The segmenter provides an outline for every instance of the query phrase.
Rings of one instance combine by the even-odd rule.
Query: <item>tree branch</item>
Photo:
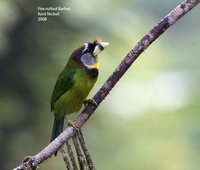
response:
[[[77,139],[77,135],[75,134],[72,138],[76,152],[78,159],[80,170],[87,170],[88,169],[86,163],[85,159],[82,153]]]
[[[73,151],[71,147],[71,146],[67,140],[66,144],[67,148],[67,151],[69,155],[73,169],[74,170],[78,170],[78,168],[75,158]]]
[[[61,153],[65,164],[66,165],[66,169],[68,170],[72,170],[70,162],[64,149],[64,145],[63,144],[60,150]]]
[[[89,170],[96,170],[96,168],[95,168],[93,163],[92,158],[89,153],[88,149],[87,149],[85,141],[82,133],[81,128],[77,134],[78,138],[80,143],[86,159],[88,167],[89,167]]]
[[[168,14],[153,28],[140,40],[134,48],[132,48],[113,73],[104,84],[101,88],[96,94],[93,98],[96,102],[97,106],[91,105],[93,104],[88,104],[82,112],[75,121],[76,126],[80,128],[84,125],[89,118],[99,105],[102,102],[119,80],[121,78],[131,65],[145,49],[147,49],[150,45],[153,42],[161,35],[171,26],[177,21],[184,15],[193,8],[200,2],[200,0],[186,0],[183,2],[175,8]],[[54,152],[55,152],[69,139],[73,136],[76,130],[71,126],[70,126],[51,143],[36,155],[31,157],[27,160],[21,165],[14,169],[17,170],[25,170],[32,167],[36,167],[39,164],[43,162],[48,158],[52,156]]]

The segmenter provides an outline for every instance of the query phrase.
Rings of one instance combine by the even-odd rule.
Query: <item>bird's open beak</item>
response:
[[[94,56],[96,56],[107,47],[110,43],[106,42],[99,42],[95,47],[94,51],[93,52]]]

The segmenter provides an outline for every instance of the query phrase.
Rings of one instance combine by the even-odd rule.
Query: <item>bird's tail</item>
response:
[[[62,134],[64,122],[64,117],[63,117],[59,119],[58,120],[55,116],[54,120],[53,129],[52,131],[51,142],[57,137],[60,135],[61,132]],[[57,152],[55,152],[54,154],[56,157],[57,153]]]

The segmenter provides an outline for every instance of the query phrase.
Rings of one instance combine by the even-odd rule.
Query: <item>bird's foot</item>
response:
[[[93,99],[86,99],[86,101],[85,99],[83,103],[85,108],[87,105],[89,104],[87,103],[94,104],[92,105],[97,106],[97,102]]]
[[[68,119],[68,126],[72,126],[78,133],[80,129],[80,128],[75,124],[76,123]]]

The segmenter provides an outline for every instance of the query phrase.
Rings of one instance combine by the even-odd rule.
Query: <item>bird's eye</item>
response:
[[[95,64],[95,60],[93,56],[89,53],[86,53],[82,55],[81,58],[82,63],[86,66],[90,66],[94,64]]]

